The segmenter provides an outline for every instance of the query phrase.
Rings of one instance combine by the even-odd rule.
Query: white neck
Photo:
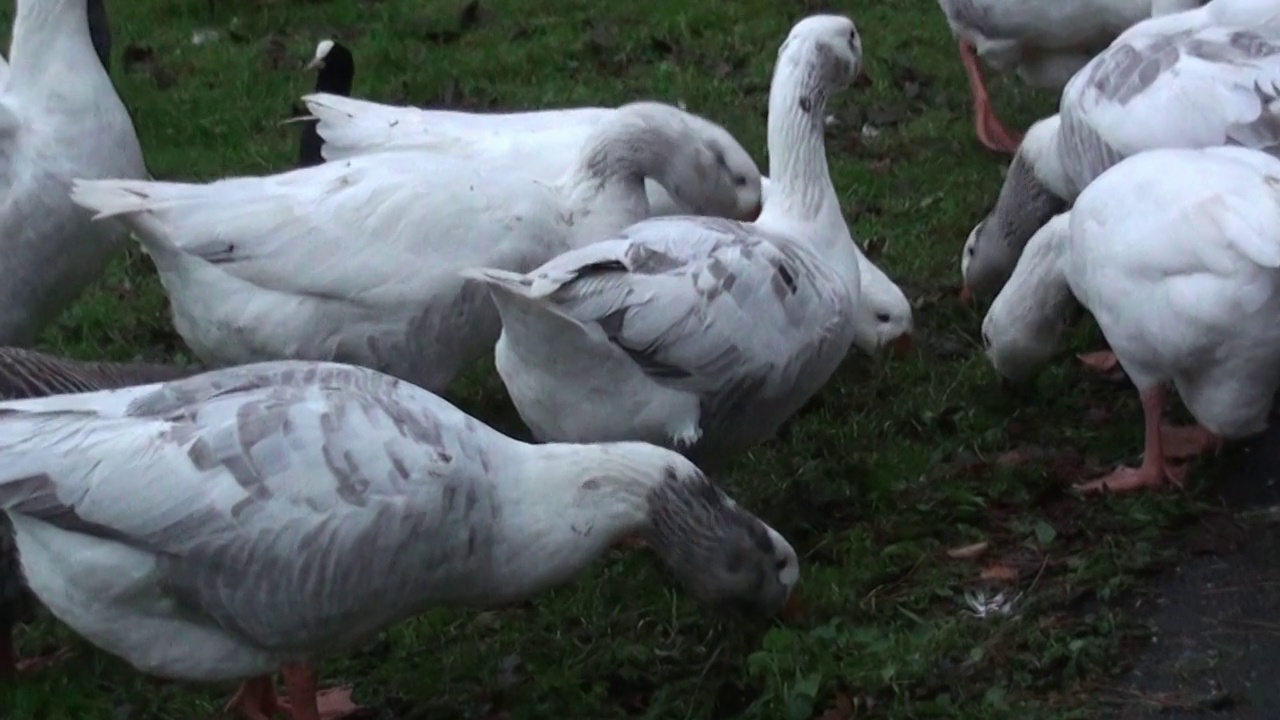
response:
[[[686,462],[673,452],[643,443],[565,444],[523,445],[516,453],[500,489],[499,505],[504,508],[494,554],[487,568],[462,592],[481,591],[478,598],[458,598],[462,601],[507,602],[523,599],[568,580],[624,536],[643,531],[649,524],[649,492],[667,476],[666,468],[673,463]]]
[[[824,121],[827,97],[822,81],[810,62],[806,62],[808,48],[797,46],[783,51],[776,66],[770,89],[767,132],[770,189],[765,213],[782,213],[797,220],[814,222],[826,204],[838,206],[826,159],[824,137]]]
[[[1051,218],[1029,241],[1010,278],[993,302],[983,322],[983,334],[991,343],[988,353],[1000,374],[1016,380],[1027,379],[1046,365],[1056,354],[1077,304],[1067,280],[1064,264],[1069,240],[1070,211]]]
[[[70,97],[72,89],[92,86],[85,81],[86,74],[106,80],[106,74],[93,48],[85,0],[18,0],[9,60],[11,69],[10,89],[17,94],[29,89],[42,92],[55,91],[61,96]]]
[[[1070,212],[1064,212],[1051,219],[1029,241],[1006,287],[1010,296],[1021,298],[1025,301],[1016,303],[1022,313],[1034,312],[1039,316],[1062,318],[1065,313],[1065,301],[1071,298],[1063,264],[1064,257],[1069,240]]]
[[[647,102],[622,107],[592,132],[584,143],[578,162],[563,184],[568,196],[568,206],[576,224],[584,227],[574,230],[582,237],[591,236],[591,241],[596,241],[649,216],[650,208],[645,188],[645,177],[659,179],[677,153],[689,151],[689,128],[681,124],[664,108],[656,108]]]
[[[1072,191],[1072,183],[1061,158],[1060,149],[1060,138],[1061,116],[1056,114],[1036,122],[1028,130],[1019,149],[1020,153],[1026,157],[1034,171],[1037,178],[1050,192],[1069,203],[1074,201],[1077,192]]]

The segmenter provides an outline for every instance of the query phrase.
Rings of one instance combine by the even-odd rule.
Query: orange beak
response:
[[[852,83],[854,87],[869,87],[873,86],[873,78],[868,72],[865,65],[861,65],[859,70]]]
[[[744,214],[741,219],[744,222],[753,222],[757,220],[763,209],[762,202],[758,202]]]
[[[912,334],[908,332],[903,334],[892,340],[889,344],[894,354],[900,357],[906,357],[913,353],[917,347]]]
[[[798,621],[802,617],[804,610],[803,605],[799,597],[798,592],[792,592],[779,614],[779,617],[785,622],[789,623]]]
[[[963,286],[959,294],[959,299],[962,304],[966,305],[970,305],[972,301],[972,298],[970,290],[967,286]]]

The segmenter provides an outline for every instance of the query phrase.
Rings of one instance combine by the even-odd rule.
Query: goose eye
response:
[[[784,558],[777,560],[775,564],[775,569],[779,572],[783,571],[789,566],[789,562]]]
[[[886,323],[890,321],[891,317],[888,313],[882,313],[876,313],[876,320],[882,323]]]
[[[737,187],[741,188],[747,186],[747,177],[739,175],[735,175],[733,178],[733,184]]]
[[[717,145],[712,147],[712,152],[713,160],[718,167],[727,168],[727,163],[723,149]]]

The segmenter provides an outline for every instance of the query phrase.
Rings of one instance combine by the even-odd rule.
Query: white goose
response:
[[[1214,0],[1202,8],[1148,20],[1131,28],[1075,75],[1062,94],[1059,113],[1034,124],[1010,165],[994,209],[972,230],[962,250],[961,269],[967,293],[983,299],[993,298],[1008,278],[1030,236],[1052,216],[1064,210],[1088,183],[1122,158],[1143,150],[1164,147],[1203,147],[1228,144],[1275,150],[1280,142],[1280,6],[1273,0]]]
[[[657,218],[632,226],[612,239],[566,253],[526,275],[492,269],[466,272],[489,288],[503,318],[503,332],[495,351],[497,368],[522,418],[539,439],[587,441],[639,439],[684,449],[697,445],[701,457],[716,457],[716,451],[737,450],[767,438],[829,379],[853,342],[860,291],[859,252],[849,236],[829,177],[823,140],[823,110],[828,95],[851,82],[861,62],[861,42],[853,22],[844,16],[818,15],[799,21],[780,48],[770,95],[768,130],[772,180],[770,200],[754,225],[712,218]]]
[[[1219,147],[1207,149],[1159,149],[1136,154],[1106,171],[1081,193],[1073,209],[1051,221],[1033,237],[1010,280],[992,306],[982,326],[988,354],[998,373],[1011,378],[1026,378],[1046,362],[1058,346],[1073,297],[1091,312],[1142,399],[1145,431],[1144,456],[1140,468],[1123,468],[1083,486],[1085,490],[1124,491],[1181,481],[1185,469],[1167,463],[1217,446],[1223,438],[1244,437],[1265,430],[1273,396],[1280,384],[1280,174],[1280,159],[1251,149]],[[1180,429],[1161,425],[1166,383],[1172,383],[1199,425]]]
[[[295,720],[315,720],[355,710],[347,689],[316,694],[315,660],[362,643],[389,625],[437,605],[495,606],[518,601],[568,581],[622,537],[639,532],[689,591],[705,602],[773,614],[790,601],[800,573],[795,552],[782,536],[736,504],[679,454],[643,443],[530,445],[503,436],[426,391],[368,369],[328,363],[285,361],[221,370],[177,381],[122,390],[0,403],[0,508],[10,513],[29,586],[56,616],[86,639],[147,673],[197,682],[249,678],[234,701],[251,717],[272,717],[278,708],[270,678],[283,669]]]
[[[19,348],[0,347],[0,400],[25,398],[112,388],[179,378],[198,372],[194,368],[136,363],[80,362]],[[18,622],[25,620],[29,612],[29,597],[19,567],[10,524],[4,513],[0,511],[0,680],[40,666],[49,658],[29,658],[19,662],[12,642],[13,628]]]
[[[912,308],[910,302],[900,287],[875,263],[862,252],[836,203],[823,206],[821,213],[823,225],[840,229],[857,250],[860,282],[860,292],[855,323],[854,347],[865,354],[874,356],[888,346],[898,355],[910,355],[916,348],[912,333],[914,325]],[[767,202],[771,186],[768,176],[762,178],[762,201]]]
[[[973,101],[977,136],[984,146],[994,151],[1011,154],[1017,150],[1022,135],[1006,128],[993,110],[979,58],[1000,71],[1016,71],[1023,81],[1034,87],[1060,91],[1072,76],[1126,29],[1143,20],[1201,6],[1205,0],[981,0],[938,0],[958,45]]]
[[[73,178],[125,177],[140,178],[148,176],[134,127],[105,70],[110,42],[102,0],[18,0],[9,63],[4,66],[3,89],[0,93],[0,174],[4,175],[5,201],[0,208],[0,345],[25,345],[99,276],[114,253],[122,248],[127,235],[116,223],[91,224],[89,215],[70,201],[66,192]]]
[[[331,161],[390,151],[423,150],[446,153],[487,162],[502,161],[522,168],[524,173],[546,182],[553,182],[571,169],[577,150],[589,136],[620,111],[612,108],[580,108],[504,113],[473,113],[387,105],[347,97],[341,94],[318,93],[302,97],[311,115],[319,120],[315,128],[323,141],[322,156]],[[751,220],[759,215],[761,203],[761,174],[753,158],[731,134],[721,126],[694,114],[687,119],[705,139],[705,147],[720,170],[730,176],[737,191],[736,195],[699,197],[665,185],[657,178],[645,179],[651,215],[701,214]]]
[[[648,216],[643,176],[657,176],[695,205],[737,196],[733,174],[714,158],[700,124],[682,110],[656,103],[636,103],[622,108],[590,135],[566,174],[551,186],[504,162],[484,163],[438,153],[401,152],[362,156],[271,176],[226,179],[207,184],[119,181],[80,182],[73,190],[73,200],[105,217],[117,217],[133,230],[155,262],[170,298],[178,331],[206,365],[220,366],[275,359],[335,360],[375,368],[435,391],[442,391],[465,363],[490,351],[502,328],[495,308],[482,288],[464,286],[459,270],[481,264],[526,271],[566,250],[596,241]]]

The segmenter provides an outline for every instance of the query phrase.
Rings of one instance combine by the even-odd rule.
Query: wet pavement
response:
[[[1226,452],[1212,493],[1221,498],[1225,512],[1208,518],[1189,538],[1186,559],[1162,580],[1153,597],[1145,601],[1155,634],[1130,673],[1117,683],[1115,713],[1106,715],[1124,720],[1212,718],[1239,720],[1280,720],[1280,426],[1274,425],[1263,437]]]

